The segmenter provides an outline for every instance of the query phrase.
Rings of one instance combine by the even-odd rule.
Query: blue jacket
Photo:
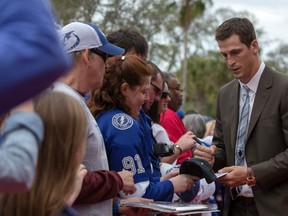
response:
[[[63,74],[70,68],[71,61],[65,53],[56,31],[56,26],[51,12],[51,8],[47,1],[43,0],[0,0],[0,57],[1,61],[0,68],[0,114],[4,113],[16,105],[30,98],[49,86],[54,81]]]

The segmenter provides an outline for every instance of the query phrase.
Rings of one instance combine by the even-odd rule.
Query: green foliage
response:
[[[91,22],[94,14],[96,10],[96,5],[100,5],[100,0],[80,0],[82,1],[76,0],[51,0],[52,3],[56,11],[59,18],[61,24],[64,25],[68,24],[69,22],[77,20],[78,21],[82,21]]]
[[[205,10],[205,4],[203,1],[199,0],[195,1],[191,0],[186,0],[182,7],[181,7],[179,19],[180,25],[184,29],[189,27],[192,21],[193,20],[197,17],[201,16]]]
[[[276,47],[275,51],[270,51],[267,55],[267,60],[264,62],[268,65],[276,70],[284,73],[288,73],[288,44],[285,44],[281,43]]]
[[[212,116],[210,117],[215,117],[216,103],[217,94],[220,87],[233,79],[232,73],[228,69],[226,65],[223,60],[223,57],[219,53],[214,51],[210,51],[206,56],[195,55],[188,59],[188,66],[189,72],[187,78],[187,88],[185,89],[187,96],[187,103],[183,110],[196,110],[202,114]],[[177,74],[177,76],[180,80],[182,77],[181,68]]]
[[[79,0],[53,0],[54,5],[60,20],[63,25],[73,20],[90,21],[100,27],[103,32],[107,34],[112,31],[116,31],[120,28],[126,27],[138,30],[144,35],[148,42],[149,46],[149,51],[148,55],[151,60],[157,64],[164,62],[169,65],[167,70],[174,69],[174,72],[179,65],[174,63],[179,61],[181,54],[181,50],[182,38],[181,31],[178,25],[178,21],[180,6],[179,0],[178,1],[170,0],[157,0],[153,1],[147,0],[136,0],[132,1],[116,0],[81,0],[81,4],[79,4]],[[89,12],[90,14],[90,18],[85,18]]]

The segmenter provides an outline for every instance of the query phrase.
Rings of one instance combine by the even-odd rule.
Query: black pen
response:
[[[199,144],[202,145],[206,146],[205,145],[200,139],[195,136],[195,137],[192,138]]]

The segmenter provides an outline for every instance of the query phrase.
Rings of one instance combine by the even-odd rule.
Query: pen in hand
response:
[[[199,138],[195,136],[195,137],[192,138],[199,144],[203,146],[206,146]],[[211,155],[215,157],[215,154],[214,153]]]
[[[205,145],[200,139],[195,136],[195,137],[192,138],[199,144],[202,145],[206,146]]]

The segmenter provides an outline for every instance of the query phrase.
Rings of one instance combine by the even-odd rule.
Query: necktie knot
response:
[[[242,94],[243,96],[247,96],[249,94],[249,90],[250,90],[248,86],[244,85],[242,87]]]

